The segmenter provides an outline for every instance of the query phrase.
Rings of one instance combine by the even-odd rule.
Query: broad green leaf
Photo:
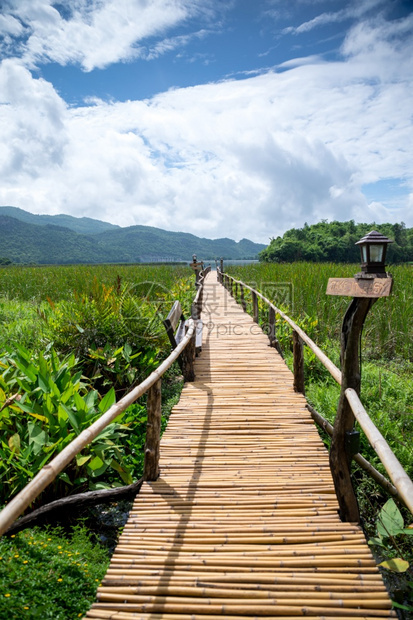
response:
[[[74,395],[74,402],[76,407],[79,412],[86,412],[87,409],[86,404],[83,398],[76,392]]]
[[[14,363],[21,372],[23,372],[26,377],[33,383],[36,381],[36,370],[34,366],[32,364],[24,363],[17,359],[16,360],[15,358]]]
[[[89,409],[95,406],[97,401],[98,396],[98,392],[96,390],[92,390],[88,392],[84,398],[84,399],[87,409]]]
[[[79,435],[80,431],[78,420],[76,415],[74,411],[69,407],[68,407],[63,403],[62,402],[59,406],[59,411],[62,409],[67,415],[68,418],[73,428],[76,432]]]
[[[123,355],[124,355],[126,361],[129,362],[130,362],[130,356],[132,352],[132,348],[130,344],[128,343],[126,343],[124,347]]]
[[[72,487],[72,483],[67,473],[63,472],[58,476],[59,479],[64,481],[65,483],[71,485]]]
[[[76,457],[76,462],[78,467],[80,467],[82,466],[91,459],[91,455],[81,456],[83,455],[78,454]]]
[[[110,463],[111,467],[117,471],[120,475],[122,479],[125,484],[132,484],[133,480],[131,475],[128,469],[123,466],[114,459],[112,459]]]
[[[380,511],[377,521],[377,531],[380,536],[384,537],[395,536],[403,529],[404,525],[403,518],[393,499],[389,499]]]
[[[104,413],[105,412],[116,402],[116,396],[114,388],[112,387],[110,391],[103,397],[99,404],[99,410]]]
[[[384,543],[382,538],[380,537],[373,537],[368,540],[368,544],[371,545],[376,545],[385,547],[386,546]]]
[[[94,477],[101,475],[107,468],[109,464],[104,462],[99,456],[95,456],[88,464],[87,467],[91,472]]]
[[[377,565],[393,572],[402,573],[407,571],[409,567],[409,563],[405,560],[400,558],[392,558],[394,559],[384,561]]]
[[[107,483],[101,482],[96,482],[98,483],[90,484],[89,486],[90,490],[100,490],[107,489],[111,488],[111,485]]]
[[[30,412],[26,412],[30,415],[37,419],[46,423],[48,422],[48,418],[42,415],[36,413]]]
[[[37,443],[43,446],[46,442],[47,439],[45,431],[39,426],[34,423],[29,422],[28,426],[29,436],[29,443]]]
[[[14,451],[16,454],[20,454],[21,442],[20,437],[18,433],[15,433],[9,438],[8,443],[10,450]]]
[[[40,388],[44,393],[48,393],[50,390],[50,388],[49,383],[46,377],[39,373],[38,376],[38,384]]]

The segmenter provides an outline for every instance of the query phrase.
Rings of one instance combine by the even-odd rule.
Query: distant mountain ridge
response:
[[[49,215],[45,214],[43,215],[33,214],[16,207],[8,206],[2,206],[0,209],[0,214],[15,218],[26,223],[44,226],[48,224],[67,228],[81,234],[94,234],[108,230],[120,228],[120,226],[114,225],[107,222],[85,217],[78,218],[73,216],[63,214]]]
[[[257,258],[258,254],[266,246],[246,239],[236,242],[227,238],[213,240],[198,237],[189,233],[172,232],[152,227],[138,225],[124,228],[90,218],[78,218],[66,215],[35,215],[14,207],[0,207],[0,258],[10,259],[13,263],[60,264],[83,263],[103,263],[169,261],[190,261],[193,253],[197,254],[199,259],[208,260],[222,257],[226,259],[250,259]]]

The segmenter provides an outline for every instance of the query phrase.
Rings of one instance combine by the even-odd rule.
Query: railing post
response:
[[[183,376],[185,381],[190,382],[195,381],[194,363],[195,355],[196,335],[196,331],[195,329],[193,335],[188,344],[183,351],[181,355],[182,359],[182,370]],[[189,329],[186,327],[186,331]]]
[[[148,389],[147,404],[147,422],[144,461],[144,480],[155,481],[159,475],[159,462],[160,440],[161,418],[161,378]]]
[[[268,321],[268,335],[270,342],[270,346],[274,347],[281,356],[284,357],[281,347],[278,340],[276,336],[276,320],[274,307],[270,306],[269,308]]]
[[[237,301],[238,295],[238,282],[235,282],[235,293],[234,297],[235,301]]]
[[[340,516],[343,521],[359,523],[360,519],[358,504],[351,480],[351,465],[352,455],[348,448],[348,437],[353,429],[355,418],[345,394],[346,388],[353,388],[359,396],[361,380],[359,362],[359,339],[365,319],[372,305],[377,300],[369,298],[354,298],[347,310],[343,322],[341,337],[341,358],[342,374],[341,391],[334,426],[330,451],[330,466],[340,507]]]
[[[240,284],[240,288],[241,304],[242,307],[244,312],[246,312],[246,303],[244,293],[244,288],[242,284]]]
[[[251,291],[252,298],[253,312],[253,319],[255,323],[258,323],[259,317],[258,297],[257,296],[255,292],[256,291]]]
[[[292,334],[293,340],[293,355],[294,377],[294,391],[299,393],[305,394],[304,369],[304,364],[303,343],[298,333],[294,329]]]

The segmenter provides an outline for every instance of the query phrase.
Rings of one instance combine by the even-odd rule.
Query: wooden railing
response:
[[[72,460],[82,450],[133,403],[147,392],[147,424],[144,461],[144,480],[156,480],[159,474],[159,452],[161,417],[161,379],[164,374],[172,365],[187,349],[192,352],[187,365],[192,366],[195,353],[195,339],[196,319],[200,318],[205,272],[201,272],[197,293],[193,305],[197,312],[197,316],[189,318],[187,332],[179,344],[165,360],[142,382],[116,403],[88,428],[83,431],[69,444],[49,463],[42,468],[38,473],[3,509],[0,513],[0,536],[4,533],[24,511]],[[194,372],[188,374],[194,377]]]
[[[271,346],[275,347],[282,354],[276,332],[276,315],[280,317],[292,328],[294,388],[297,392],[305,393],[304,378],[304,357],[303,344],[307,345],[340,386],[342,382],[342,373],[303,330],[289,317],[262,294],[258,291],[241,281],[234,278],[217,267],[217,278],[237,301],[239,296],[241,305],[246,312],[245,290],[249,291],[251,295],[253,321],[259,323],[259,308],[258,299],[262,300],[268,308],[268,334]],[[350,455],[367,473],[389,493],[400,501],[413,513],[413,483],[385,440],[367,414],[355,390],[349,388],[345,390],[345,395],[356,419],[382,463],[393,483],[393,485],[363,457],[358,453]],[[309,405],[307,405],[315,422],[332,437],[334,427]],[[342,452],[348,456],[348,446],[342,445]]]

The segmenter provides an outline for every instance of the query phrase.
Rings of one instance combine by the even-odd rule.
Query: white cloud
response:
[[[166,92],[146,101],[104,103],[98,100],[89,107],[69,109],[47,81],[36,79],[17,60],[4,60],[0,67],[0,129],[4,137],[0,152],[0,204],[10,204],[35,212],[62,213],[105,219],[121,225],[146,224],[172,230],[183,230],[207,237],[249,238],[263,242],[291,227],[321,219],[402,220],[413,226],[412,197],[397,205],[369,203],[361,192],[361,185],[388,178],[402,179],[406,186],[413,188],[411,98],[413,79],[410,63],[413,37],[408,36],[409,19],[389,24],[383,21],[356,26],[349,34],[343,47],[344,61],[332,63],[316,61],[279,73],[269,72],[262,75]]]
[[[315,28],[333,23],[342,22],[350,19],[352,20],[361,18],[372,11],[377,11],[386,4],[386,0],[353,0],[347,3],[347,6],[336,11],[321,13],[314,18],[306,22],[304,22],[297,27],[288,27],[284,29],[283,34],[300,34],[311,31]]]
[[[39,63],[52,61],[64,65],[70,63],[79,63],[86,72],[96,68],[102,68],[114,62],[127,61],[145,54],[145,49],[140,47],[147,38],[162,36],[171,28],[185,22],[200,13],[207,17],[211,15],[210,0],[121,0],[66,0],[66,16],[61,15],[55,7],[53,0],[9,0],[4,10],[4,15],[0,23],[0,33],[18,34],[23,37],[15,46],[14,53],[19,54],[26,65],[32,67]],[[8,45],[0,49],[4,53],[10,53]]]

